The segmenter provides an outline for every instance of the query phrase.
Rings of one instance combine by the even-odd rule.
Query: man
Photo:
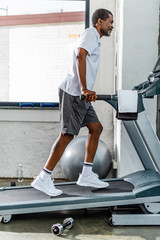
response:
[[[61,190],[55,188],[54,184],[50,177],[53,170],[59,160],[64,152],[65,149],[75,135],[78,135],[80,128],[86,126],[89,131],[86,143],[86,147],[84,163],[82,173],[77,181],[77,185],[101,188],[107,187],[109,184],[100,180],[96,174],[92,172],[93,161],[97,148],[100,135],[102,131],[102,126],[90,102],[97,100],[96,92],[92,91],[95,81],[99,63],[100,47],[100,39],[103,35],[109,37],[113,28],[113,16],[111,12],[105,9],[97,9],[92,16],[92,20],[93,26],[85,30],[78,40],[74,49],[73,56],[73,60],[71,68],[62,84],[60,85],[59,94],[60,113],[61,125],[61,132],[59,137],[53,146],[48,160],[45,166],[37,178],[30,184],[35,188],[51,196],[57,196],[63,193]],[[81,94],[85,95],[85,101],[80,100]]]

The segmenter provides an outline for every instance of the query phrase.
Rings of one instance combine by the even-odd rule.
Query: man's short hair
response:
[[[97,23],[99,18],[100,18],[105,21],[109,16],[110,15],[112,15],[113,17],[113,15],[109,10],[101,8],[102,9],[98,9],[93,13],[92,18],[92,22],[93,26],[96,26]]]

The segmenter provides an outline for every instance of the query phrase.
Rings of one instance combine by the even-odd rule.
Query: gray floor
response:
[[[83,210],[59,212],[33,214],[25,215],[21,215],[13,216],[10,222],[7,224],[0,223],[0,239],[9,240],[45,240],[58,239],[93,240],[103,240],[107,239],[112,240],[143,240],[141,239],[150,240],[160,240],[160,227],[157,226],[153,227],[148,226],[130,227],[112,227],[108,225],[109,214],[108,209],[102,208],[104,209],[96,209],[88,210],[87,213]],[[65,230],[63,234],[60,236],[53,235],[51,232],[51,226],[56,223],[62,223],[64,219],[70,217],[74,218],[74,223],[73,228],[69,230]],[[10,185],[10,180],[0,180],[0,187]],[[22,184],[30,184],[30,181],[26,181]]]

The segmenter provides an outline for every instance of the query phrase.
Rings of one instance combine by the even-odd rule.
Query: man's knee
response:
[[[98,125],[96,130],[97,134],[101,135],[99,134],[101,134],[103,130],[103,127],[100,122],[99,125]]]
[[[69,143],[71,140],[72,142],[72,140],[74,137],[74,135],[61,133],[60,136],[60,141],[64,142],[65,143]]]
[[[100,122],[96,122],[98,123],[93,123],[88,125],[89,133],[91,134],[100,135],[102,133],[103,129],[103,127]]]

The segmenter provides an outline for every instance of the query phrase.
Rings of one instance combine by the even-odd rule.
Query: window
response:
[[[0,101],[33,102],[54,102],[58,101],[58,87],[60,83],[64,78],[70,66],[72,55],[72,49],[76,40],[88,25],[89,19],[88,15],[89,11],[88,7],[89,3],[87,0],[62,1],[56,1],[52,0],[48,1],[37,1],[22,0],[18,1],[14,0],[10,1],[0,1],[0,34],[1,36],[0,43],[2,47],[0,50],[0,67],[1,71],[0,82]],[[4,12],[9,15],[4,16]]]

